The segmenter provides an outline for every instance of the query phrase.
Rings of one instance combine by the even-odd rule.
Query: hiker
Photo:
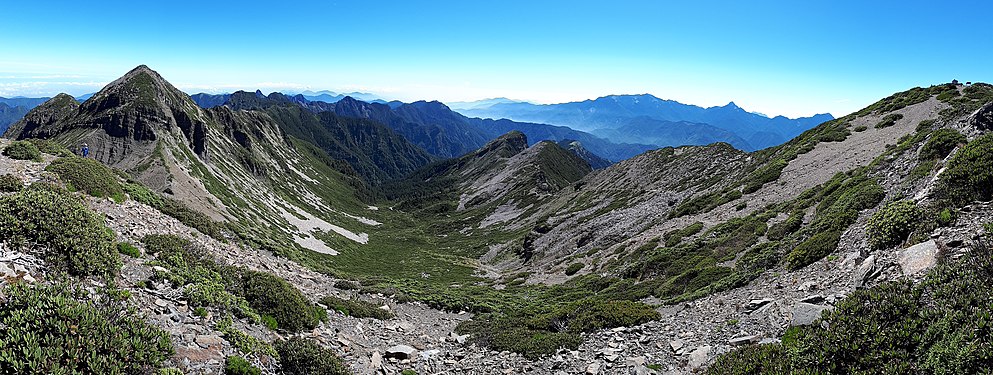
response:
[[[89,149],[87,144],[85,142],[82,146],[81,151],[82,155],[84,158],[88,156]]]

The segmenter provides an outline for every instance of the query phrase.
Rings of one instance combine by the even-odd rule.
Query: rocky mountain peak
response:
[[[505,158],[515,155],[527,149],[528,145],[527,137],[524,133],[515,130],[507,133],[488,143],[476,152],[477,157],[481,157],[489,155],[498,155]]]

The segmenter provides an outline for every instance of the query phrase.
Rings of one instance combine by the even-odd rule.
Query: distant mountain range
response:
[[[0,97],[0,135],[9,128],[9,126],[19,120],[32,109],[45,102],[51,98],[28,98],[20,97],[8,98]]]
[[[458,103],[459,112],[467,116],[542,123],[566,126],[579,130],[589,132],[615,142],[629,142],[633,140],[652,143],[658,146],[699,145],[720,141],[727,142],[742,150],[750,151],[778,145],[819,124],[834,119],[831,114],[822,114],[794,119],[778,116],[771,118],[746,111],[732,102],[725,106],[704,108],[671,100],[664,100],[648,94],[638,95],[613,95],[585,101],[545,105],[539,105],[502,99],[493,99],[470,103]]]

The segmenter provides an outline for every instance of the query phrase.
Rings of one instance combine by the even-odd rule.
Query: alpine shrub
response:
[[[168,333],[147,323],[133,307],[128,307],[120,300],[101,294],[94,299],[80,287],[65,283],[49,285],[18,283],[5,289],[6,300],[0,304],[0,322],[5,328],[0,333],[0,367],[4,373],[29,374],[132,374],[149,373],[174,352]]]
[[[915,228],[921,217],[921,211],[913,201],[904,200],[889,203],[870,217],[867,224],[867,233],[870,245],[874,249],[882,249],[892,247],[898,245],[904,241]]]
[[[10,174],[0,175],[0,193],[5,192],[17,192],[23,189],[24,185],[22,181],[18,178]]]
[[[261,374],[261,370],[253,365],[243,358],[239,356],[228,356],[225,361],[225,367],[224,371],[225,375],[257,375]]]
[[[117,273],[121,264],[113,234],[100,217],[88,209],[78,197],[70,193],[53,190],[27,189],[13,195],[0,197],[0,238],[7,239],[8,243],[16,247],[38,244],[45,250],[44,257],[51,265],[68,271],[71,275],[102,275],[111,276]]]
[[[299,337],[295,337],[285,341],[280,341],[274,344],[280,359],[281,373],[288,375],[308,375],[315,374],[338,375],[346,375],[351,373],[343,362],[332,350],[322,347],[313,341]]]
[[[928,160],[943,159],[956,147],[960,144],[966,143],[966,137],[957,131],[952,129],[940,129],[931,133],[931,136],[922,148],[919,155],[919,159],[923,161]]]
[[[940,178],[936,194],[940,197],[949,201],[953,204],[961,206],[976,200],[988,200],[993,199],[993,168],[989,168],[993,163],[993,134],[987,134],[977,138],[962,148],[952,159],[948,164],[947,168]]]
[[[57,174],[66,183],[73,189],[84,192],[95,197],[110,197],[123,202],[124,192],[118,180],[118,176],[109,168],[95,160],[86,158],[68,157],[54,160],[46,169]]]
[[[372,318],[382,320],[393,318],[394,314],[390,311],[379,308],[379,305],[369,302],[363,301],[356,299],[347,300],[332,296],[326,296],[319,300],[320,304],[324,305],[329,309],[334,310],[346,315],[358,318]]]
[[[8,145],[4,148],[2,154],[13,159],[20,160],[42,161],[41,154],[37,146],[27,141],[15,141]]]

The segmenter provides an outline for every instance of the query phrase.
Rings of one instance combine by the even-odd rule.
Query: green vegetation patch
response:
[[[23,189],[24,185],[22,181],[17,177],[10,174],[0,175],[0,193],[7,192],[17,192]]]
[[[577,263],[572,263],[566,268],[565,273],[568,277],[569,276],[575,275],[579,271],[586,266],[582,263],[576,262]]]
[[[182,286],[185,294],[193,306],[217,307],[261,323],[263,316],[276,322],[279,329],[295,332],[314,328],[327,315],[323,309],[309,302],[301,292],[284,280],[267,273],[217,264],[208,251],[192,244],[184,239],[170,235],[149,235],[143,241],[149,253],[157,253],[161,263],[170,272],[156,273],[156,278],[167,280],[177,287]]]
[[[889,114],[882,119],[876,124],[873,126],[877,129],[881,129],[889,127],[895,125],[897,121],[898,121],[904,118],[904,115],[900,114]]]
[[[88,209],[81,199],[71,193],[57,190],[26,189],[16,194],[0,197],[0,238],[6,239],[8,244],[17,248],[38,245],[45,250],[43,256],[50,265],[78,276],[95,275],[114,276],[119,270],[121,262],[118,254],[114,235],[105,225],[102,218]]]
[[[33,144],[38,148],[40,152],[54,156],[61,157],[70,157],[75,155],[68,149],[55,141],[43,139],[36,139],[32,138],[27,140]]]
[[[948,201],[952,204],[961,206],[976,200],[982,200],[987,201],[993,199],[993,146],[993,134],[986,134],[970,142],[959,151],[948,164],[947,169],[941,175],[936,195]]]
[[[820,321],[808,326],[791,328],[784,336],[781,343],[740,348],[719,357],[707,370],[712,374],[862,373],[910,373],[965,374],[986,373],[993,364],[993,315],[989,312],[993,302],[993,252],[980,241],[966,259],[938,265],[918,284],[905,280],[892,281],[867,289],[858,290],[843,300]]]
[[[72,190],[77,190],[95,197],[110,197],[117,201],[123,201],[124,193],[117,175],[109,168],[95,160],[86,158],[68,157],[54,160],[46,169],[57,174]]]
[[[874,249],[883,249],[899,245],[904,242],[916,227],[921,219],[922,212],[913,201],[903,200],[889,203],[870,217],[866,228],[870,246]]]
[[[225,361],[224,375],[257,375],[261,374],[261,370],[253,365],[243,358],[239,356],[227,356]]]
[[[334,310],[346,315],[358,318],[372,318],[382,320],[394,318],[394,314],[388,310],[381,309],[380,305],[373,303],[356,299],[350,299],[348,300],[332,296],[325,296],[319,300],[319,303],[325,306],[329,309]]]
[[[12,159],[21,160],[42,161],[41,153],[37,146],[30,142],[26,141],[14,141],[8,145],[3,149],[2,154]]]
[[[965,136],[953,129],[941,129],[931,132],[930,137],[920,151],[919,157],[920,161],[943,159],[956,147],[960,144],[965,144],[967,140]]]
[[[274,344],[280,359],[281,373],[288,375],[307,375],[314,374],[337,375],[346,375],[351,373],[341,359],[331,350],[323,347],[311,340],[299,337],[295,337],[284,341],[280,341]]]
[[[92,297],[80,287],[65,282],[51,285],[18,283],[4,289],[5,300],[0,305],[0,322],[5,327],[0,332],[0,368],[6,373],[29,374],[135,374],[151,372],[174,353],[168,333],[146,322],[137,311],[120,300],[105,293]]]

